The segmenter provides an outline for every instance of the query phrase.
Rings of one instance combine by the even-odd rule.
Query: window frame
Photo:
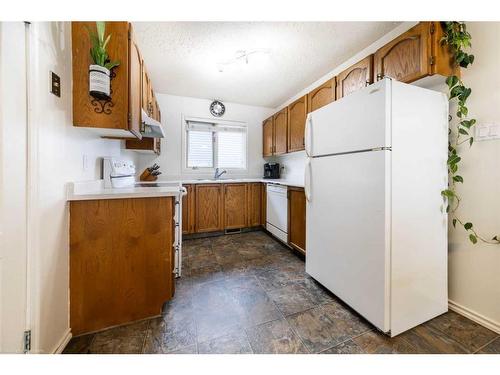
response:
[[[232,173],[237,174],[248,173],[249,136],[248,127],[246,122],[238,121],[221,120],[213,118],[204,118],[182,115],[182,156],[181,160],[183,173],[192,174],[201,174],[214,173],[218,163],[218,137],[212,131],[213,141],[213,146],[212,150],[213,158],[213,167],[188,167],[187,162],[188,164],[188,122],[196,122],[219,125],[226,126],[232,126],[244,128],[245,138],[245,164],[244,168],[220,168],[225,170],[230,174]]]

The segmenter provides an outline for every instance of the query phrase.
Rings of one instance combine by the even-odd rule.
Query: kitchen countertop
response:
[[[218,180],[206,179],[193,179],[189,180],[173,181],[182,184],[198,184],[221,183],[239,183],[260,182],[268,184],[276,184],[288,186],[300,187],[304,187],[304,182],[300,182],[296,180],[278,179],[249,178],[223,178]]]
[[[304,183],[296,181],[284,179],[241,178],[229,179],[214,180],[210,179],[202,179],[180,180],[172,181],[164,180],[152,182],[137,182],[135,187],[125,188],[104,188],[104,181],[100,180],[84,182],[69,183],[67,189],[67,201],[110,199],[138,198],[151,197],[174,196],[182,195],[181,185],[186,184],[232,183],[239,183],[260,182],[268,184],[275,184],[287,186],[304,187]]]
[[[143,185],[127,188],[104,188],[104,180],[96,180],[96,181],[69,183],[67,189],[67,200],[70,201],[86,200],[109,199],[139,198],[158,197],[179,196],[182,192],[180,182],[163,182],[157,185],[150,186],[140,183],[137,185]]]

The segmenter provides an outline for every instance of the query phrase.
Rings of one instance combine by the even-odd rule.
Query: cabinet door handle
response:
[[[382,73],[378,73],[377,76],[377,80],[380,80],[384,78],[384,74]]]

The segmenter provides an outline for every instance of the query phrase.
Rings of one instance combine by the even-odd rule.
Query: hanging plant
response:
[[[442,191],[441,194],[448,199],[447,211],[450,215],[452,219],[452,224],[455,229],[458,224],[468,233],[470,241],[475,244],[479,241],[492,244],[500,244],[500,236],[496,235],[489,240],[478,233],[472,222],[467,221],[460,217],[457,212],[462,198],[457,193],[456,188],[458,183],[464,183],[464,179],[459,173],[459,165],[462,159],[457,148],[463,144],[467,144],[471,147],[474,141],[472,134],[473,127],[476,123],[476,119],[469,117],[468,112],[467,101],[472,92],[471,88],[467,87],[461,79],[454,74],[446,78],[446,82],[449,92],[448,96],[450,103],[456,103],[457,107],[456,118],[450,115],[449,122],[448,167],[449,177],[450,175],[448,189]],[[448,45],[453,55],[454,63],[456,66],[465,69],[474,62],[474,56],[465,51],[471,47],[471,34],[467,31],[465,22],[452,21],[454,22],[443,22],[444,35],[440,43]]]
[[[120,61],[111,61],[107,52],[106,49],[111,37],[111,33],[105,38],[105,22],[96,22],[96,32],[91,31],[90,28],[87,28],[91,43],[90,53],[93,63],[93,64],[89,66],[89,91],[91,95],[99,99],[110,99],[110,88],[111,70],[119,65]]]

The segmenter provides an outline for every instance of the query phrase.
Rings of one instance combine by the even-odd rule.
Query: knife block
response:
[[[145,169],[140,176],[140,181],[156,181],[158,177],[151,174],[148,169]]]

